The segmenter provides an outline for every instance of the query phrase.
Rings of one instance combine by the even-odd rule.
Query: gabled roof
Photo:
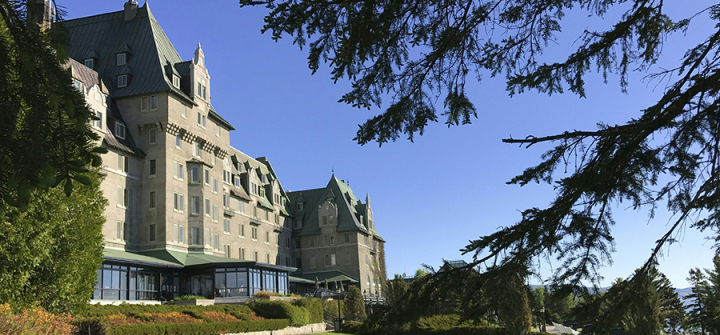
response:
[[[316,278],[319,284],[324,284],[325,279],[330,283],[337,281],[340,282],[348,281],[353,282],[358,282],[358,279],[342,271],[338,270],[328,270],[324,271],[301,273],[294,273],[293,276],[299,278],[309,280],[314,283]]]
[[[329,198],[334,198],[334,202],[338,208],[337,227],[337,232],[350,231],[360,231],[374,236],[382,240],[377,231],[369,231],[360,220],[360,215],[365,215],[364,211],[358,213],[358,208],[364,208],[351,189],[344,181],[338,179],[333,175],[327,186],[323,188],[308,190],[288,192],[288,196],[293,204],[300,202],[304,202],[303,211],[298,211],[296,206],[293,206],[295,219],[302,221],[302,228],[298,234],[300,236],[316,235],[320,233],[318,213],[318,208]]]
[[[133,78],[126,87],[118,88],[111,84],[111,92],[114,98],[163,91],[171,91],[191,101],[189,97],[180,90],[174,87],[165,74],[164,66],[167,62],[174,64],[183,62],[146,4],[145,6],[138,8],[136,17],[128,21],[124,21],[124,12],[120,11],[70,20],[63,22],[69,30],[70,38],[69,57],[82,61],[90,55],[98,57],[93,67],[102,77],[114,82],[117,75],[122,74],[131,74]],[[117,52],[128,52],[127,67],[116,67],[116,56]]]
[[[103,93],[110,95],[106,85],[102,81],[98,73],[95,71],[87,67],[83,64],[71,58],[69,58],[65,64],[70,72],[71,76],[76,79],[82,82],[88,88],[93,86],[98,85]]]

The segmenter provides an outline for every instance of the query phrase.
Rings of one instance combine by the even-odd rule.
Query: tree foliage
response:
[[[698,268],[690,269],[688,280],[693,286],[692,293],[684,297],[689,303],[688,317],[685,320],[684,329],[698,329],[702,332],[709,332],[712,334],[720,334],[720,255],[716,255],[713,259],[713,269],[705,269],[704,271]]]
[[[386,301],[387,305],[391,307],[396,305],[402,301],[403,297],[409,288],[409,284],[405,281],[403,277],[397,274],[396,274],[392,280],[387,281]]]
[[[91,299],[96,279],[96,270],[102,262],[103,239],[102,228],[105,221],[103,214],[107,201],[99,190],[100,178],[96,170],[83,175],[92,182],[89,186],[79,185],[69,197],[65,195],[63,186],[52,188],[47,191],[36,190],[32,192],[27,206],[20,208],[6,204],[6,209],[0,216],[0,301],[8,303],[15,308],[32,307],[42,307],[51,312],[66,312],[77,311]]]
[[[345,303],[344,307],[345,311],[345,319],[352,321],[364,321],[367,317],[365,310],[365,306],[364,299],[360,290],[360,289],[354,286],[351,286],[345,299]]]
[[[476,108],[465,91],[467,76],[504,75],[509,95],[532,90],[548,94],[568,92],[584,97],[587,73],[618,74],[622,91],[628,86],[628,70],[648,71],[657,63],[668,35],[686,30],[699,17],[720,22],[720,4],[715,4],[689,17],[674,19],[667,15],[663,0],[570,0],[342,1],[240,0],[241,6],[265,5],[270,9],[262,31],[271,33],[275,40],[289,35],[301,47],[308,46],[310,68],[314,71],[327,61],[335,81],[347,77],[353,88],[340,101],[359,107],[381,106],[383,96],[392,97],[388,109],[361,125],[355,138],[359,144],[392,142],[404,134],[412,141],[414,134],[422,134],[427,124],[439,120],[434,100],[444,96],[443,112],[447,125],[468,124],[476,115]],[[553,183],[557,193],[548,207],[523,210],[521,221],[470,242],[463,250],[474,258],[467,268],[487,267],[481,276],[517,275],[509,269],[521,268],[540,259],[555,259],[558,264],[551,280],[562,296],[583,288],[586,282],[598,283],[600,267],[611,263],[615,243],[611,230],[615,223],[612,209],[624,200],[634,209],[647,208],[652,215],[662,203],[675,215],[672,223],[657,237],[655,246],[644,265],[623,287],[637,288],[653,266],[663,247],[673,243],[682,226],[712,232],[716,242],[720,242],[720,115],[720,25],[715,25],[703,42],[687,50],[677,66],[649,76],[668,83],[658,101],[639,111],[639,116],[618,125],[598,123],[598,130],[568,131],[556,135],[503,140],[528,146],[548,142],[555,143],[538,165],[528,168],[509,182],[522,186],[532,182]],[[546,48],[556,42],[567,13],[572,11],[602,18],[611,10],[620,10],[624,13],[605,29],[581,31],[571,52],[558,58],[546,57]],[[554,180],[558,168],[566,167],[575,166],[567,176]],[[622,296],[633,294],[631,289],[617,289]],[[604,310],[620,318],[613,308]],[[619,304],[625,297],[614,297]]]
[[[81,94],[73,89],[70,75],[61,66],[68,58],[66,51],[69,40],[67,30],[60,24],[55,24],[49,29],[42,29],[36,24],[27,21],[26,1],[2,0],[0,4],[0,112],[0,192],[3,203],[22,207],[28,203],[35,189],[46,190],[62,184],[66,194],[70,194],[76,182],[85,185],[92,184],[86,174],[90,165],[99,166],[101,162],[99,154],[106,151],[93,144],[99,137],[89,128],[89,121],[94,117]]]

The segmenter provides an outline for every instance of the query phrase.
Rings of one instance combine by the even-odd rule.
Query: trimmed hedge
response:
[[[102,317],[117,314],[121,314],[131,316],[140,315],[144,313],[164,313],[177,312],[186,313],[186,312],[199,314],[204,311],[210,311],[223,312],[229,314],[250,314],[253,312],[247,305],[222,305],[200,306],[158,305],[144,305],[126,304],[125,303],[118,305],[90,305],[84,310],[74,315],[80,317]]]
[[[268,319],[289,319],[292,326],[302,326],[310,323],[309,313],[308,309],[296,306],[287,301],[277,301],[255,300],[246,305],[258,315]]]
[[[460,327],[439,330],[419,329],[409,329],[391,332],[394,335],[515,335],[509,333],[505,328],[489,327],[466,327],[462,326]],[[552,334],[541,332],[536,333],[529,333],[533,335],[552,335]],[[351,333],[348,329],[347,333]],[[346,328],[342,329],[346,331]]]
[[[315,298],[308,297],[293,301],[293,305],[304,308],[309,311],[309,323],[313,324],[318,323],[324,323],[324,313],[322,300]]]
[[[267,320],[250,321],[228,322],[200,323],[166,324],[156,324],[128,325],[111,328],[107,332],[108,335],[213,335],[231,333],[239,333],[282,329],[291,325],[288,319],[277,320],[265,319]]]
[[[341,330],[343,333],[354,334],[358,334],[363,323],[359,321],[344,321],[342,325]]]

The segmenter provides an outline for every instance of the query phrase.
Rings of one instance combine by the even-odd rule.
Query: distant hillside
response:
[[[680,299],[683,300],[685,296],[686,296],[692,293],[692,288],[694,287],[686,287],[688,288],[677,289],[676,287],[675,292],[677,292]],[[600,292],[604,292],[608,290],[610,287],[603,287],[599,289]],[[531,288],[534,289],[538,287],[540,287],[543,285],[530,285]],[[587,289],[592,292],[595,289],[588,287]]]

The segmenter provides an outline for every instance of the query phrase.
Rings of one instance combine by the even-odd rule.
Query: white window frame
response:
[[[201,183],[201,179],[202,177],[200,173],[200,168],[197,166],[192,166],[191,169],[191,183],[197,184]]]
[[[151,145],[157,144],[157,129],[155,128],[150,128],[148,131],[148,140]]]
[[[127,87],[128,81],[128,76],[125,74],[121,75],[120,74],[117,78],[117,87],[120,88]]]
[[[149,110],[149,97],[147,96],[143,96],[141,99],[141,109],[140,107],[141,112],[145,112]]]
[[[182,213],[184,212],[184,194],[174,192],[174,211]]]
[[[94,59],[90,58],[84,60],[84,65],[89,68],[92,69],[93,69],[94,65]]]
[[[218,179],[216,177],[212,177],[213,181],[213,193],[217,194],[218,192]]]
[[[95,116],[99,119],[95,120],[91,120],[93,121],[92,124],[94,128],[101,130],[103,130],[103,112],[99,111],[95,111],[96,115]]]
[[[180,113],[181,117],[186,118],[187,118],[187,106],[185,104],[181,104],[181,108]]]
[[[177,87],[175,88],[180,88],[180,78],[176,75],[173,74],[172,76],[173,86]]]
[[[127,54],[123,52],[116,54],[116,66],[122,66],[127,64]]]
[[[126,155],[118,154],[118,171],[127,174],[129,170],[129,159]]]
[[[116,226],[116,240],[125,241],[127,238],[127,225],[125,221],[117,221]]]
[[[239,223],[238,226],[238,231],[239,237],[244,238],[245,238],[245,232],[244,227],[245,225],[241,223]]]
[[[230,228],[230,220],[228,219],[224,219],[223,222],[223,231],[225,234],[229,234],[231,233]]]
[[[182,225],[180,225],[178,229],[178,243],[184,244],[184,226]]]
[[[126,137],[126,128],[124,124],[121,122],[117,122],[116,120],[115,125],[115,134],[118,138],[122,139],[125,139]]]
[[[200,198],[199,196],[192,196],[191,199],[191,214],[194,215],[199,215],[200,213],[200,207],[201,203]]]
[[[182,140],[180,136],[178,135],[176,135],[175,147],[178,149],[181,149],[182,147]]]
[[[214,222],[218,222],[219,220],[219,208],[215,205],[213,205],[212,217],[212,221]]]
[[[215,124],[216,126],[216,131],[215,133],[216,137],[221,137],[221,129],[219,124]]]
[[[210,200],[209,198],[205,198],[204,203],[205,207],[204,210],[205,216],[210,217],[211,213]]]

